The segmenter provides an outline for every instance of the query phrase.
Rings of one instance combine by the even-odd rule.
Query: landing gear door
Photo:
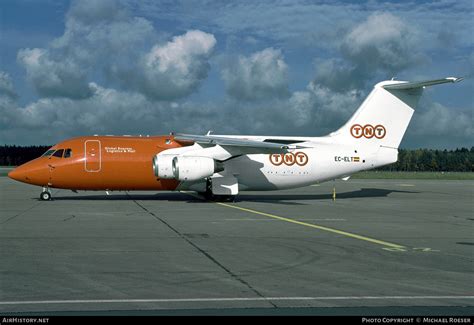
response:
[[[218,176],[212,177],[212,194],[217,195],[237,195],[238,193],[238,179],[233,176],[227,175],[225,176]]]
[[[85,150],[85,171],[88,172],[99,172],[101,169],[101,144],[99,140],[88,140],[84,142]]]

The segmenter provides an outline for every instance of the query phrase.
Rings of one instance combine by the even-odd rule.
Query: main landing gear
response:
[[[219,195],[209,194],[207,191],[206,193],[205,191],[204,196],[207,199],[205,200],[216,202],[235,202],[236,196],[234,195]]]
[[[50,201],[52,198],[51,191],[50,193],[49,189],[44,187],[43,189],[43,193],[42,191],[40,195],[40,200],[45,201]]]
[[[207,179],[206,186],[206,191],[202,193],[201,193],[204,197],[205,199],[209,201],[220,202],[235,202],[236,196],[234,195],[217,195],[213,194],[212,189],[212,181],[209,179]]]

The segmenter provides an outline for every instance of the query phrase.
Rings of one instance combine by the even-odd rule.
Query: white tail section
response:
[[[451,77],[449,78],[440,79],[418,82],[394,81],[386,81],[378,83],[373,90],[348,122],[338,130],[330,134],[330,136],[345,143],[356,143],[362,145],[372,145],[378,147],[398,148],[408,126],[418,102],[422,94],[424,87],[449,82],[457,82],[463,79]]]

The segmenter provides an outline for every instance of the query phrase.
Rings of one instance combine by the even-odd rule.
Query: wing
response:
[[[260,141],[249,139],[238,138],[217,136],[209,135],[200,135],[178,134],[174,135],[175,140],[180,141],[189,141],[198,143],[205,146],[212,145],[228,146],[237,147],[246,147],[258,149],[266,149],[272,151],[285,151],[291,149],[305,148],[304,147],[289,143],[288,144],[269,142]]]
[[[296,149],[308,148],[305,146],[297,145],[294,143],[301,143],[302,141],[295,139],[271,139],[259,140],[227,136],[201,135],[179,134],[174,134],[174,141],[188,143],[196,143],[202,148],[186,152],[185,155],[193,155],[195,154],[208,156],[218,160],[226,160],[238,156],[248,154],[263,154],[284,153]]]

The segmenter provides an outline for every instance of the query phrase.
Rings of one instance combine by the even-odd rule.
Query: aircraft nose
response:
[[[25,169],[20,166],[16,168],[8,173],[8,177],[14,180],[21,181],[26,181],[27,179],[27,175]]]
[[[7,174],[9,177],[14,180],[30,184],[44,186],[48,183],[49,177],[49,170],[47,166],[46,167],[42,161],[34,160],[19,166]]]

